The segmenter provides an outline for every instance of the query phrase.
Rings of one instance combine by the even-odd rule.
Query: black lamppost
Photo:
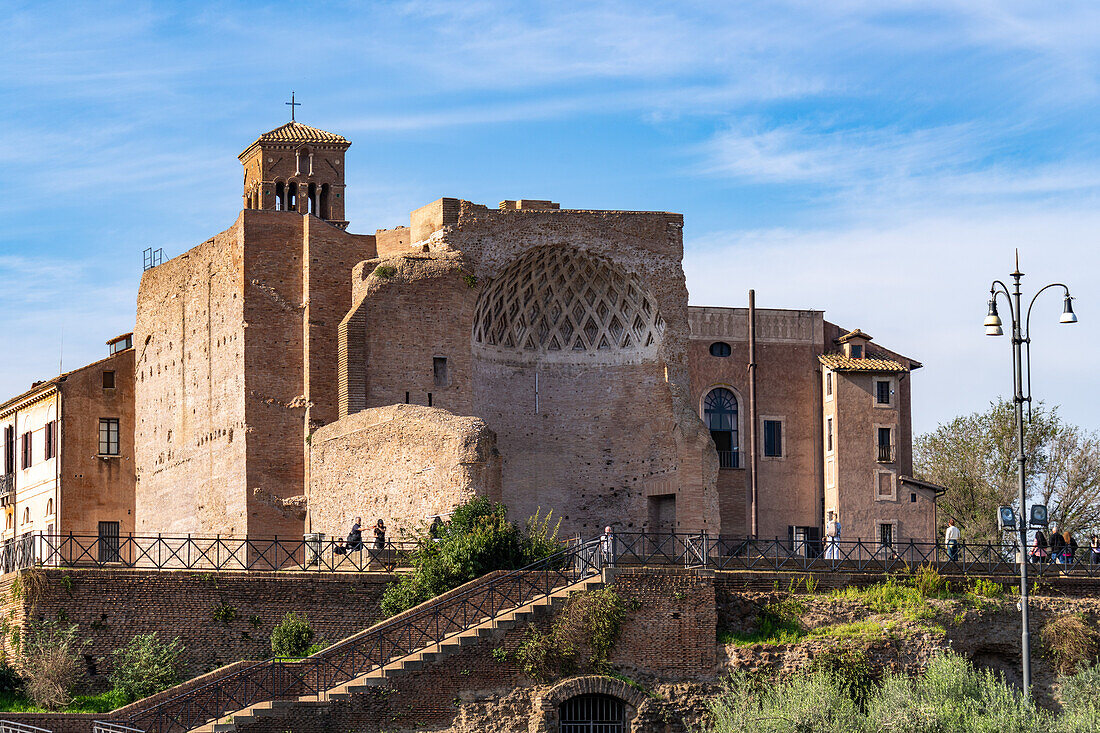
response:
[[[1025,315],[1022,310],[1020,281],[1024,274],[1019,269],[1017,252],[1015,271],[1011,273],[1014,283],[1012,291],[1000,280],[995,280],[991,287],[988,313],[984,324],[988,336],[1003,336],[1002,323],[997,311],[997,299],[1002,293],[1006,296],[1011,316],[1014,369],[1014,398],[1019,448],[1017,460],[1018,466],[1019,513],[1018,517],[1020,584],[1022,624],[1022,674],[1024,694],[1030,695],[1031,681],[1027,549],[1027,533],[1028,525],[1026,501],[1026,456],[1025,452],[1023,406],[1026,401],[1030,413],[1031,400],[1030,375],[1030,314],[1038,295],[1050,288],[1061,287],[1064,292],[1064,308],[1059,323],[1077,323],[1077,318],[1072,309],[1072,299],[1068,287],[1061,283],[1048,284],[1039,290],[1032,299]],[[1027,362],[1027,383],[1025,396],[1024,371],[1025,357]]]

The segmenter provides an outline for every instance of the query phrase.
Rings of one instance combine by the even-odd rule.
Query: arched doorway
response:
[[[561,703],[559,711],[559,733],[623,733],[626,729],[626,709],[623,701],[613,696],[602,694],[586,694],[573,697]]]

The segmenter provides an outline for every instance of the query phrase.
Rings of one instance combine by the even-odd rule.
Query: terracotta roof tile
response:
[[[892,359],[871,357],[859,358],[854,358],[839,354],[825,354],[818,357],[819,361],[825,366],[836,371],[891,372],[907,372],[910,368]]]
[[[292,121],[261,135],[258,140],[264,142],[290,142],[339,143],[345,143],[349,142],[343,136],[332,133],[300,123]]]

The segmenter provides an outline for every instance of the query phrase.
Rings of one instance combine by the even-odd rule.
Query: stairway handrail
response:
[[[130,723],[152,717],[155,724],[141,730],[167,732],[161,725],[165,716],[162,712],[188,698],[203,699],[211,691],[217,692],[238,680],[248,681],[270,671],[272,676],[270,696],[244,704],[230,710],[223,710],[214,715],[215,720],[228,712],[279,697],[274,691],[276,672],[292,667],[307,671],[320,670],[333,666],[328,658],[349,650],[354,651],[382,638],[389,631],[406,628],[412,629],[417,621],[429,616],[438,616],[441,610],[461,605],[475,595],[480,596],[515,579],[533,572],[551,570],[576,572],[576,561],[583,551],[593,551],[579,577],[590,577],[603,569],[603,559],[599,538],[577,543],[518,569],[511,570],[441,600],[439,596],[422,604],[419,610],[413,609],[381,622],[353,636],[303,659],[270,658],[187,690],[127,716],[125,720]],[[408,656],[421,649],[437,644],[462,631],[446,631],[440,636],[437,623],[436,636],[421,644],[427,637],[423,632],[417,641],[420,647],[396,656],[397,646],[381,662],[355,674],[350,679],[333,682],[333,678],[326,677],[317,683],[318,689],[307,689],[308,694],[320,694],[342,683],[371,672]],[[569,584],[548,586],[545,592],[522,598],[517,605],[499,609],[489,614],[490,621],[521,606],[547,597]],[[208,711],[200,711],[207,716],[196,724],[210,720]],[[170,723],[184,725],[177,718]]]

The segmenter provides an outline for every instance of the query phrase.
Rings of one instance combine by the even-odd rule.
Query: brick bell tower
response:
[[[243,207],[247,209],[287,211],[313,215],[341,229],[346,229],[349,223],[345,218],[345,184],[344,171],[345,153],[351,143],[341,136],[294,121],[292,108],[292,121],[263,134],[238,156],[244,167]]]

